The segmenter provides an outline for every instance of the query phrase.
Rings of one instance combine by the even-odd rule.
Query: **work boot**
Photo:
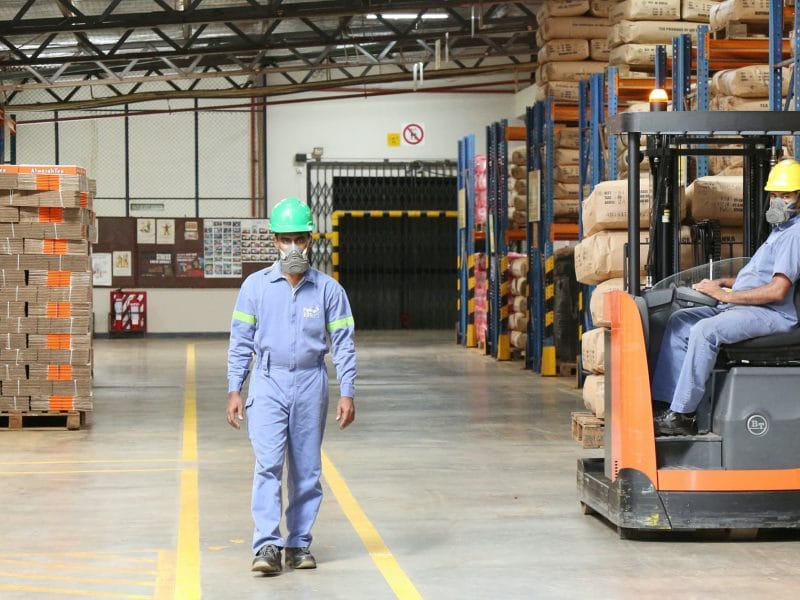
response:
[[[295,548],[287,547],[285,560],[286,566],[295,569],[313,569],[317,567],[315,557],[310,552],[308,547]]]
[[[251,571],[267,574],[275,574],[282,571],[281,560],[281,549],[275,545],[269,544],[261,547],[255,556],[252,564]]]
[[[656,434],[664,436],[691,435],[695,435],[697,432],[696,415],[693,413],[689,414],[676,412],[668,409],[666,412],[657,416],[654,420]]]

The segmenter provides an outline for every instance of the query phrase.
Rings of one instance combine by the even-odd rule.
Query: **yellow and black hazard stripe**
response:
[[[458,218],[458,211],[434,210],[340,210],[332,212],[332,224],[335,229],[338,225],[339,218],[346,216],[357,218],[400,218],[404,217],[417,218]]]
[[[541,375],[546,376],[552,376],[556,375],[556,355],[554,341],[554,312],[555,296],[554,273],[555,259],[552,255],[547,257],[545,261],[544,278],[544,319]]]
[[[507,256],[502,256],[500,263],[500,277],[501,277],[499,305],[499,326],[497,344],[497,360],[510,360],[509,310],[509,305],[510,285],[508,279],[508,266],[509,262]]]
[[[466,336],[466,347],[477,347],[477,333],[475,325],[475,255],[471,254],[467,256],[468,277],[467,278],[467,313]]]
[[[443,211],[445,210],[338,210],[332,212],[331,217],[332,232],[327,234],[322,234],[332,242],[332,275],[338,282],[339,276],[339,221],[342,217],[365,218],[400,218],[404,217],[417,218],[458,218],[458,210]]]

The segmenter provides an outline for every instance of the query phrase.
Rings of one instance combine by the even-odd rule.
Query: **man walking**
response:
[[[328,405],[328,378],[324,360],[329,340],[340,389],[336,418],[342,430],[355,419],[354,390],[356,363],[354,343],[354,322],[346,292],[336,280],[309,266],[308,257],[313,222],[309,207],[296,198],[286,198],[273,208],[271,223],[280,257],[278,262],[247,277],[240,290],[233,313],[228,356],[228,388],[227,421],[238,430],[246,409],[248,433],[256,458],[252,497],[252,513],[255,524],[252,571],[273,574],[281,572],[281,551],[286,548],[286,566],[296,569],[316,568],[316,560],[309,550],[312,540],[311,531],[322,500],[321,475],[321,448]],[[284,460],[287,466],[288,504],[286,511],[287,537],[281,535],[282,498],[281,488]],[[240,392],[247,375],[251,375],[247,401],[243,402]]]

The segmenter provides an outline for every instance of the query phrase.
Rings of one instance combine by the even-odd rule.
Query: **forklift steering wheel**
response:
[[[687,307],[698,306],[716,306],[718,301],[704,293],[687,286],[681,286],[676,288],[674,297],[676,301]]]

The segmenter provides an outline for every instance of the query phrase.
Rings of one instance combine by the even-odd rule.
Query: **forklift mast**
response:
[[[763,190],[770,169],[780,154],[780,136],[800,132],[800,113],[748,112],[641,112],[616,115],[608,118],[608,133],[626,135],[629,170],[628,186],[629,198],[638,198],[640,194],[641,137],[646,136],[652,191],[650,230],[650,241],[645,270],[649,286],[680,271],[680,204],[682,191],[692,178],[691,165],[685,157],[734,155],[743,157],[743,253],[749,257],[770,233],[765,219],[766,197]],[[627,289],[635,296],[641,293],[639,234],[639,204],[630,201],[628,252],[626,270]]]

